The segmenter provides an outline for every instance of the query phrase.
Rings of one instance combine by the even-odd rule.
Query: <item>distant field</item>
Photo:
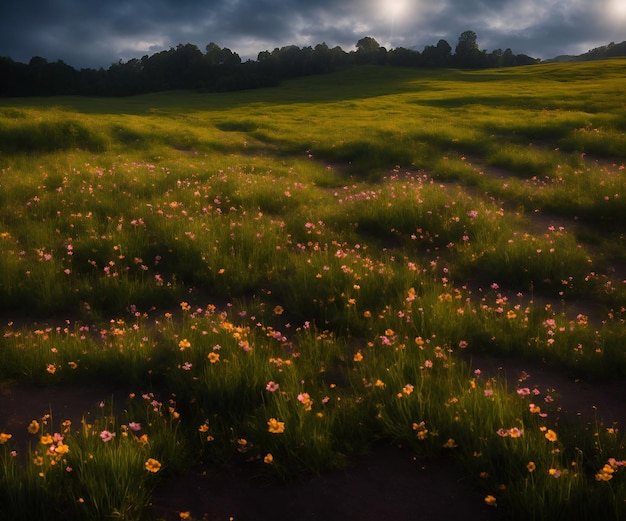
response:
[[[558,392],[471,370],[471,356],[543,365],[555,374],[592,383],[622,381],[626,375],[626,60],[468,71],[359,67],[328,75],[295,80],[276,88],[219,94],[176,92],[125,98],[0,99],[0,382],[0,388],[101,385],[130,393],[126,404],[105,402],[88,426],[26,412],[21,425],[0,418],[0,507],[12,519],[142,519],[156,485],[175,479],[192,463],[243,465],[252,473],[287,480],[299,475],[322,473],[383,442],[401,444],[423,458],[456,458],[490,504],[511,519],[623,519],[626,514],[626,449],[620,424],[560,415]]]

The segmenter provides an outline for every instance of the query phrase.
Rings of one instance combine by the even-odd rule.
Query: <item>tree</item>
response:
[[[377,52],[380,48],[380,44],[373,38],[368,36],[361,39],[356,43],[357,52],[366,53],[373,53]]]
[[[475,32],[470,30],[466,30],[460,35],[455,50],[455,64],[460,67],[469,68],[477,68],[485,65],[486,52],[480,50],[477,43],[477,36]]]
[[[421,55],[421,62],[423,66],[430,67],[444,67],[450,65],[451,55],[451,47],[446,40],[440,39],[436,46],[426,46]]]
[[[383,47],[373,38],[368,36],[361,39],[357,42],[356,47],[357,49],[355,55],[356,63],[361,64],[375,64],[382,65],[386,62],[387,54],[387,50]]]

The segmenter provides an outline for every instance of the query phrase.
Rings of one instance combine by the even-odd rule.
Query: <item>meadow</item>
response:
[[[626,378],[626,92],[626,60],[617,60],[471,71],[357,67],[332,74],[289,81],[276,88],[219,94],[172,92],[121,98],[0,99],[0,387],[73,388],[96,384],[124,390],[123,403],[107,398],[81,423],[51,414],[29,417],[20,432],[11,431],[0,415],[0,507],[9,519],[143,519],[149,516],[154,487],[176,480],[189,467],[241,466],[262,479],[289,481],[339,468],[379,444],[401,445],[427,461],[451,457],[504,519],[624,519],[626,515],[626,448],[622,424],[562,414],[558,390],[527,386],[524,379],[507,379],[472,365],[473,357],[544,365],[556,374],[594,385]],[[182,511],[180,519],[201,519],[202,512]]]

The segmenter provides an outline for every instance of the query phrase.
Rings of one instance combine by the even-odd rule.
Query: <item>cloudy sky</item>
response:
[[[560,54],[579,54],[598,46],[626,40],[626,0],[3,0],[0,6],[0,56],[8,56],[17,61],[28,62],[32,56],[41,56],[52,62],[60,59],[77,68],[108,66],[116,61],[137,58],[184,43],[193,43],[203,51],[210,41],[229,48],[245,59],[256,59],[258,52],[288,45],[305,46],[325,42],[331,47],[338,45],[349,52],[360,38],[370,36],[389,49],[401,46],[421,50],[443,38],[454,48],[461,33],[469,28],[477,33],[480,48],[490,51],[509,47],[517,54],[523,53],[546,60]]]

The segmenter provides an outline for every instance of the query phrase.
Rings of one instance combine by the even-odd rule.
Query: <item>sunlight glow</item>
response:
[[[609,0],[607,7],[607,14],[612,21],[617,24],[621,23],[626,21],[626,1],[622,0]]]
[[[383,0],[380,5],[380,9],[383,14],[391,20],[395,20],[406,13],[408,6],[408,0]]]

